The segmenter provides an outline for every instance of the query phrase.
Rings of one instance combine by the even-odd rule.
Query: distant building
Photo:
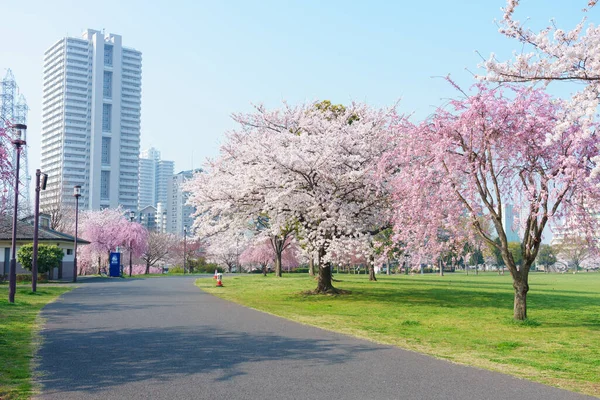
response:
[[[194,174],[203,171],[200,169],[191,170],[183,171],[173,176],[169,192],[170,193],[169,200],[167,204],[167,231],[182,237],[186,225],[189,233],[194,221],[193,215],[195,212],[195,208],[186,204],[189,193],[183,190],[183,183],[192,178]]]
[[[158,207],[147,206],[138,211],[137,214],[136,221],[145,227],[149,231],[163,233],[167,233],[167,213],[162,203],[158,203]]]
[[[149,148],[141,153],[140,158],[140,172],[139,181],[138,204],[139,210],[149,205],[156,207],[161,203],[166,206],[168,202],[170,182],[174,173],[174,162],[161,159],[160,152],[154,148]]]
[[[73,185],[82,185],[81,209],[115,208],[120,205],[127,210],[136,210],[138,206],[138,196],[141,102],[141,76],[142,56],[140,51],[122,46],[122,36],[89,29],[83,33],[82,38],[65,37],[53,44],[44,54],[42,115],[41,168],[48,176],[47,190],[41,192],[41,208],[50,207],[58,203],[73,203]]]
[[[502,225],[507,237],[508,242],[521,242],[519,235],[519,228],[518,221],[515,220],[516,215],[515,215],[512,204],[504,204],[502,207]]]
[[[137,211],[137,222],[143,226],[149,231],[156,231],[156,215],[157,209],[153,206],[149,205]]]

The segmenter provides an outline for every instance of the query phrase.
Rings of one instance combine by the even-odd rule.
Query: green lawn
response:
[[[516,324],[512,319],[513,294],[510,277],[493,274],[467,275],[456,273],[440,277],[435,275],[397,276],[378,276],[378,282],[369,282],[366,275],[336,275],[336,287],[352,291],[350,295],[332,296],[306,296],[301,292],[315,288],[317,282],[304,274],[291,274],[279,279],[273,277],[224,275],[224,288],[216,288],[213,280],[199,279],[196,284],[205,291],[238,303],[303,323],[417,351],[463,364],[477,366],[600,397],[600,273],[531,275],[528,302],[529,322]]]
[[[36,345],[38,326],[37,316],[42,307],[55,299],[61,294],[72,289],[72,287],[50,287],[38,286],[37,294],[32,293],[29,286],[23,285],[18,285],[14,304],[8,303],[8,285],[0,285],[0,399],[29,399],[33,390],[32,384],[31,363]]]

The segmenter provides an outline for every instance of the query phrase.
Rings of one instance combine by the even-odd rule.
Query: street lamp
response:
[[[75,227],[74,250],[73,273],[73,282],[77,282],[77,246],[78,224],[78,207],[79,199],[81,196],[81,185],[74,185],[74,192],[73,196],[75,197],[76,201]]]
[[[183,274],[185,274],[186,268],[186,242],[187,230],[187,226],[184,226],[183,233],[184,231],[184,244],[183,263]]]
[[[32,263],[32,292],[36,292],[37,288],[37,281],[38,267],[37,263],[38,259],[38,247],[39,225],[39,212],[40,190],[46,190],[47,174],[42,174],[40,169],[36,169],[36,184],[35,191],[34,226],[33,246]],[[61,277],[59,275],[59,280]]]
[[[131,278],[132,274],[132,238],[130,238],[129,249],[129,275]],[[136,214],[135,211],[130,211],[130,222],[133,222],[135,218]]]
[[[27,126],[23,124],[17,124],[12,127],[15,130],[14,139],[11,141],[16,150],[16,159],[15,182],[14,193],[15,193],[13,214],[12,235],[12,246],[11,244],[12,257],[10,262],[9,281],[9,302],[14,303],[16,288],[16,244],[17,224],[18,202],[19,173],[20,167],[20,156],[22,147],[26,145],[26,141],[21,139],[22,135],[22,131],[26,130]]]

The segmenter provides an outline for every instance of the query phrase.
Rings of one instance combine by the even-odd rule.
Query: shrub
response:
[[[38,272],[43,274],[48,272],[55,268],[58,268],[64,256],[63,250],[54,245],[38,244],[38,260],[37,264]],[[27,244],[20,247],[17,252],[17,261],[27,270],[31,271],[33,258],[33,243]]]

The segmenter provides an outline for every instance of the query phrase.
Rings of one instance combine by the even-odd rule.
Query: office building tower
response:
[[[198,173],[202,171],[200,168],[195,170],[191,170],[183,171],[173,176],[170,187],[169,194],[169,200],[167,204],[167,231],[182,237],[186,225],[190,233],[194,219],[193,215],[195,212],[195,207],[186,204],[189,193],[183,190],[183,185],[185,182],[193,177],[194,173]]]
[[[44,54],[42,122],[42,171],[48,174],[47,189],[41,193],[41,203],[42,209],[73,202],[73,185],[82,185],[80,205],[83,209],[115,208],[120,205],[126,209],[137,210],[138,203],[141,97],[141,52],[122,46],[122,36],[87,29],[81,38],[65,37],[51,46]]]
[[[142,152],[140,156],[140,170],[139,185],[138,208],[141,209],[149,205],[157,208],[159,202],[166,206],[168,202],[168,194],[170,182],[173,176],[174,170],[174,161],[161,160],[160,152],[153,147]]]

